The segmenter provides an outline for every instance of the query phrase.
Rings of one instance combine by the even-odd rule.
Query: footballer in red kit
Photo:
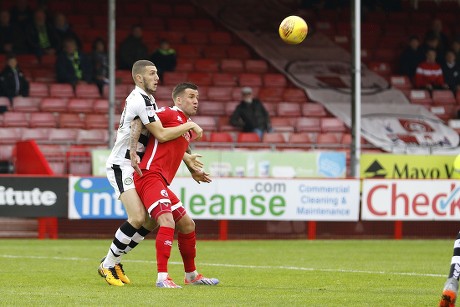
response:
[[[217,285],[220,280],[213,278],[208,278],[198,273],[195,265],[196,249],[195,223],[187,213],[180,200],[168,187],[176,174],[186,150],[192,137],[192,132],[188,131],[177,138],[160,144],[154,137],[150,137],[143,157],[139,165],[143,175],[135,174],[134,179],[136,189],[148,213],[160,226],[156,238],[156,254],[158,277],[155,285],[160,288],[181,288],[169,276],[167,267],[174,238],[174,230],[178,229],[178,245],[184,265],[185,275],[184,284],[189,285]],[[163,108],[157,111],[157,115],[164,127],[174,127],[188,122],[190,117],[196,114],[198,107],[198,87],[190,83],[180,83],[173,90],[174,106]],[[210,179],[203,181],[210,183]]]

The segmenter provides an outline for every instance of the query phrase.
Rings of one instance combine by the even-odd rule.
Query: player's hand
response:
[[[196,136],[195,140],[197,140],[197,141],[201,139],[203,135],[203,130],[198,124],[194,123],[195,124],[193,128],[191,129],[195,132]]]
[[[142,177],[143,174],[142,173],[141,169],[139,168],[140,158],[135,152],[133,153],[130,152],[130,155],[131,165],[139,176]]]
[[[211,177],[210,179],[210,174],[205,172],[201,169],[192,173],[192,178],[199,184],[202,182],[208,183],[212,182]]]
[[[188,154],[184,155],[184,161],[191,170],[193,170],[193,172],[197,172],[201,170],[202,169],[204,165],[198,158],[202,157],[202,155],[195,153],[193,154]]]

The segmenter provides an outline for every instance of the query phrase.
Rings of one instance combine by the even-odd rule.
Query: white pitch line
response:
[[[441,277],[446,278],[445,274],[416,273],[414,272],[390,272],[380,271],[360,270],[338,269],[309,268],[307,267],[283,266],[261,266],[251,265],[229,264],[207,263],[200,263],[198,265],[203,266],[229,267],[232,268],[257,269],[271,270],[275,269],[282,270],[309,271],[341,273],[353,273],[368,274],[391,275],[405,276],[426,277]],[[10,255],[0,255],[1,258],[30,259],[50,259],[55,260],[78,261],[93,261],[95,260],[90,258],[68,257],[58,257],[36,256]],[[147,263],[152,264],[156,263],[155,261],[141,260],[124,260],[124,262]],[[183,262],[169,262],[170,264],[179,265],[183,265]]]

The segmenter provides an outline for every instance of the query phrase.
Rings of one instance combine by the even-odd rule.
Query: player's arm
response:
[[[149,132],[161,143],[169,141],[177,138],[190,130],[192,130],[197,134],[198,138],[202,138],[203,129],[198,125],[192,121],[187,122],[178,126],[172,127],[164,128],[160,120],[156,120],[158,121],[151,122],[145,125]]]
[[[142,176],[142,172],[138,165],[140,162],[140,158],[137,154],[137,145],[139,138],[140,137],[143,125],[140,119],[135,119],[131,121],[129,146],[130,154],[131,165],[138,174],[140,176]]]

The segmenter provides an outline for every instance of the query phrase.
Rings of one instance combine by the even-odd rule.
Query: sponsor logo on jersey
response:
[[[164,197],[168,197],[168,195],[167,191],[163,189],[164,190],[161,190],[160,194]]]
[[[164,243],[164,245],[171,246],[172,246],[172,241],[170,240],[165,240]]]
[[[178,121],[182,123],[183,122],[183,118],[182,120],[181,116],[178,115],[177,118]]]
[[[125,178],[124,180],[124,184],[127,185],[131,185],[133,183],[133,179],[129,177],[130,178]]]
[[[146,108],[148,117],[153,117],[155,112],[154,107],[152,106],[147,106]]]

